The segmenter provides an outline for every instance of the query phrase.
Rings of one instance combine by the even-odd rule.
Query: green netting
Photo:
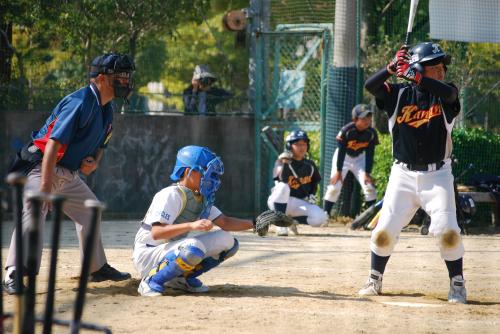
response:
[[[293,25],[278,25],[275,31],[265,31],[260,33],[257,41],[259,50],[265,50],[257,63],[257,80],[256,95],[259,99],[255,109],[256,123],[256,135],[260,138],[261,131],[267,126],[271,126],[278,142],[282,144],[285,131],[300,127],[309,131],[320,131],[322,115],[325,111],[326,99],[326,90],[327,62],[331,47],[329,43],[331,32],[331,26],[311,25]],[[268,140],[260,139],[256,142],[258,155],[256,160],[258,173],[257,177],[260,187],[257,188],[258,195],[256,199],[262,209],[265,205],[265,201],[272,186],[271,170],[278,153],[282,152],[283,146],[271,147]]]

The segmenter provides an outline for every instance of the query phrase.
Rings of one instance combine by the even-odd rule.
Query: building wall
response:
[[[115,114],[114,129],[112,137],[99,168],[87,181],[99,199],[107,204],[106,215],[143,217],[155,193],[171,183],[169,176],[175,163],[177,149],[187,145],[207,146],[223,159],[225,170],[222,185],[216,196],[216,204],[225,214],[246,217],[253,217],[254,181],[254,125],[253,118],[224,116],[218,117],[209,117],[174,115],[149,115]],[[47,113],[4,113],[0,114],[1,141],[0,146],[0,161],[2,165],[2,177],[4,177],[10,160],[14,153],[15,147],[29,140],[31,131],[40,127],[48,115]]]

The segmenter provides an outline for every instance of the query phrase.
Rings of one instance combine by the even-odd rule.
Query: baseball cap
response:
[[[202,79],[205,78],[209,78],[216,82],[217,78],[213,73],[212,73],[207,65],[196,65],[193,75],[193,79],[196,80]]]
[[[95,77],[99,74],[109,74],[122,73],[126,72],[129,73],[135,70],[135,66],[132,57],[124,54],[112,53],[108,53],[95,57],[91,63],[89,71],[89,77]]]
[[[365,104],[357,104],[352,110],[352,118],[364,118],[368,116],[368,115],[372,113],[371,107]]]

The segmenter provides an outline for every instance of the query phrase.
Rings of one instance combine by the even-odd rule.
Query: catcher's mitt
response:
[[[288,227],[292,225],[295,221],[290,217],[281,212],[273,210],[267,210],[262,213],[255,219],[254,224],[254,231],[260,236],[264,236],[266,235],[271,224],[282,227]]]

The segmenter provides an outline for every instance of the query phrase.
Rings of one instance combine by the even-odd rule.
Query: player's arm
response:
[[[311,184],[311,190],[309,195],[315,195],[317,191],[318,186],[321,181],[321,176],[319,172],[319,170],[314,162],[312,162],[313,168],[313,172]]]
[[[373,167],[374,159],[375,146],[379,144],[379,141],[377,133],[375,129],[371,128],[370,128],[373,134],[373,136],[366,150],[365,157],[365,172],[369,175],[370,175]]]
[[[371,172],[373,167],[375,146],[374,146],[372,142],[367,148],[365,154],[366,159],[365,162],[365,171],[368,179],[367,181],[365,177],[365,182],[367,182],[371,183]]]
[[[447,84],[441,81],[426,77],[422,77],[420,82],[420,86],[426,90],[439,97],[447,104],[453,104],[458,98],[458,90],[456,87]]]
[[[365,89],[378,99],[384,99],[389,87],[386,87],[386,81],[390,78],[392,74],[386,69],[388,68],[383,68],[368,78],[365,83]]]
[[[386,67],[380,70],[366,80],[365,85],[365,89],[368,91],[378,99],[382,100],[385,99],[387,94],[391,92],[391,85],[386,82],[392,75],[396,74],[397,70],[397,63],[399,58],[407,54],[407,47],[403,45],[389,63]]]
[[[214,220],[214,223],[222,229],[226,231],[241,231],[251,229],[253,229],[253,222],[250,220],[246,220],[233,217],[226,216],[222,214]]]
[[[178,224],[164,224],[157,222],[152,224],[151,235],[154,241],[155,240],[170,239],[188,232],[195,231],[209,231],[213,227],[213,223],[207,219],[200,219],[200,220]]]
[[[52,189],[52,185],[54,169],[56,165],[57,161],[57,154],[62,145],[61,143],[56,140],[52,139],[48,139],[43,156],[41,168],[41,181],[39,191],[46,193],[50,193]]]
[[[345,134],[341,131],[337,136],[338,150],[336,164],[332,157],[332,162],[330,182],[331,184],[335,184],[340,181],[342,182],[342,173],[343,165],[345,160],[346,152],[345,138]]]

